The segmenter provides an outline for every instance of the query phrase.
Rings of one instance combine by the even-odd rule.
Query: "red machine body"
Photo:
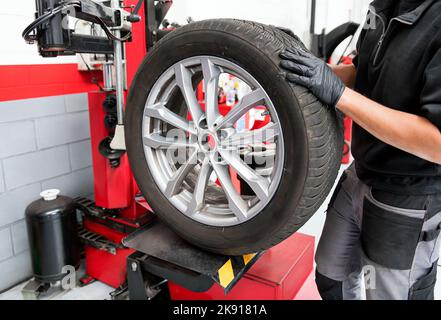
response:
[[[134,250],[125,248],[117,249],[115,254],[89,246],[85,246],[86,267],[86,271],[89,276],[102,282],[116,289],[126,282],[126,258],[135,251]],[[84,227],[88,230],[97,234],[99,234],[116,243],[119,244],[126,235],[115,230],[98,223],[95,223],[85,218]]]
[[[345,117],[344,120],[344,142],[345,140],[344,147],[344,151],[342,163],[345,164],[349,164],[351,161],[351,151],[352,131],[353,121],[350,117]]]
[[[133,230],[141,226],[147,215],[151,214],[148,207],[136,201],[136,196],[139,192],[138,188],[132,174],[126,153],[122,156],[118,167],[112,167],[109,160],[100,153],[99,148],[100,142],[108,136],[109,132],[105,125],[104,120],[106,113],[102,105],[108,93],[100,92],[90,92],[89,97],[89,103],[91,138],[94,180],[95,202],[97,207],[117,212],[116,216],[107,216],[105,220],[96,219],[92,217],[85,216],[83,225],[86,230],[102,236],[117,245],[121,245],[121,240],[129,234],[122,232],[118,229]],[[118,288],[126,282],[126,258],[135,251],[123,248],[118,248],[112,253],[86,245],[85,253],[86,259],[86,272],[89,276],[113,287]],[[112,225],[117,225],[121,228],[113,228]]]
[[[313,271],[314,244],[315,242],[314,237],[297,233],[285,241],[265,252],[263,255],[239,281],[229,294],[225,295],[223,290],[220,286],[216,284],[209,290],[203,293],[196,293],[188,290],[174,283],[169,283],[170,296],[174,300],[291,300],[296,297]],[[317,292],[314,287],[308,288],[308,292],[303,294],[303,298],[314,299],[319,299]]]
[[[103,103],[107,95],[107,92],[91,92],[89,95],[89,104],[92,152],[94,178],[96,182],[94,186],[95,202],[97,206],[108,209],[114,209],[127,208],[132,204],[134,197],[134,187],[133,178],[130,173],[130,167],[128,161],[127,154],[124,154],[120,160],[120,165],[116,168],[111,167],[107,158],[100,154],[99,147],[101,141],[109,135],[109,130],[105,127],[104,120],[106,113],[103,107]]]
[[[100,153],[99,146],[102,140],[109,136],[109,132],[104,123],[106,112],[103,107],[103,103],[108,93],[104,92],[89,92],[89,107],[92,151],[94,182],[95,202],[97,207],[117,211],[117,216],[107,217],[105,222],[85,216],[84,229],[102,236],[117,245],[121,245],[121,241],[127,234],[117,229],[124,229],[133,230],[143,225],[151,213],[145,200],[137,197],[139,190],[132,174],[126,153],[122,156],[118,167],[112,167],[108,159]],[[86,257],[86,272],[89,276],[113,287],[118,288],[126,282],[126,259],[134,250],[123,248],[117,248],[115,254],[86,245],[85,253]],[[126,44],[127,69],[127,77],[129,86],[139,65],[146,54],[145,35],[145,28],[144,23],[133,24],[133,37],[136,41]],[[136,5],[137,0],[127,0],[126,5]],[[143,21],[145,17],[143,7],[139,13]],[[112,224],[119,226],[121,228],[113,228]]]
[[[344,120],[344,152],[343,157],[342,164],[349,164],[351,161],[351,151],[352,133],[353,121],[350,117],[345,117]],[[353,64],[353,59],[350,57],[344,57],[342,60],[342,64],[349,65]]]

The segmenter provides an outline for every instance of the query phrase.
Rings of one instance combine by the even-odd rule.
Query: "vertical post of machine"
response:
[[[118,39],[122,36],[120,31],[117,26],[114,30],[114,35],[117,39],[114,40],[114,62],[116,82],[117,113],[117,117],[118,123],[115,131],[115,135],[111,143],[111,148],[118,150],[125,150],[124,125],[124,89],[125,85],[123,52],[123,43]],[[114,9],[121,9],[120,0],[111,0],[111,7]]]

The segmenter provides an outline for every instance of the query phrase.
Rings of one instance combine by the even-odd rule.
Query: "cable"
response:
[[[125,37],[119,38],[113,35],[109,28],[102,19],[96,16],[94,16],[95,19],[98,25],[100,25],[103,30],[109,39],[111,40],[123,42],[126,41],[132,37],[132,32],[129,32]]]
[[[92,76],[91,81],[91,83],[96,85],[99,89],[100,91],[104,91],[103,87],[100,84],[97,78],[98,77]],[[79,55],[83,62],[86,66],[86,67],[90,73],[94,71],[89,65],[85,59],[83,55],[84,54],[79,54]]]
[[[144,1],[145,0],[139,0],[132,13],[133,15],[137,15],[139,11],[140,10],[142,5]]]
[[[343,52],[338,61],[337,65],[340,65],[343,61],[344,56],[345,58],[345,54],[348,49],[351,45],[353,41],[354,37],[355,36],[351,36],[351,38],[349,42],[345,48]]]

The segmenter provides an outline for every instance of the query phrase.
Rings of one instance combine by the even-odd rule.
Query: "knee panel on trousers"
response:
[[[320,295],[321,296],[323,300],[343,300],[343,283],[344,282],[340,281],[333,280],[323,275],[316,271],[316,282]]]

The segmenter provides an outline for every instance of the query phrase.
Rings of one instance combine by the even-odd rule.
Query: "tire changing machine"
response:
[[[55,56],[59,54],[86,53],[105,54],[114,61],[103,66],[104,89],[89,93],[89,105],[95,198],[95,203],[87,199],[76,199],[79,209],[83,214],[80,236],[85,245],[85,260],[87,277],[81,279],[84,286],[96,279],[115,288],[112,298],[152,299],[168,292],[167,298],[183,300],[202,299],[247,299],[293,299],[313,272],[314,237],[296,234],[281,244],[265,252],[233,257],[205,252],[185,242],[158,220],[148,205],[148,200],[142,197],[133,177],[124,148],[113,148],[114,144],[121,132],[124,99],[127,88],[145,54],[166,31],[158,29],[172,3],[171,0],[153,1],[125,0],[123,8],[131,7],[133,11],[126,19],[134,23],[130,27],[132,42],[110,41],[105,37],[88,42],[80,41],[71,34],[70,47],[56,53],[52,50],[44,51],[52,45],[44,42],[52,37],[37,38],[42,56]],[[81,0],[84,6],[77,10],[77,17],[89,21],[91,15],[109,11],[99,9],[104,5],[90,0]],[[122,14],[119,0],[113,0],[106,4],[111,6],[115,17],[107,16],[100,19],[117,20]],[[121,20],[111,29],[117,38],[124,36]],[[46,24],[46,32],[57,34],[59,25]],[[61,0],[39,0],[43,4],[52,8]],[[112,83],[112,69],[115,70],[116,82]],[[92,43],[91,47],[84,47],[83,43]],[[94,9],[82,15],[80,10],[89,10]],[[80,42],[81,47],[75,47]]]

